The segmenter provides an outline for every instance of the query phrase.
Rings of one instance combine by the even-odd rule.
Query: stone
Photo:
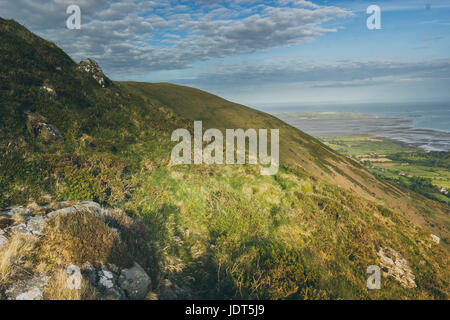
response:
[[[75,204],[73,201],[61,201],[57,203],[56,202],[55,209],[57,210],[69,207]]]
[[[124,293],[118,288],[117,287],[113,287],[105,290],[104,294],[108,297],[114,298],[117,299],[122,299],[124,297]]]
[[[97,283],[97,273],[94,267],[89,262],[85,262],[82,266],[81,268],[82,274],[86,276],[90,283],[94,285]]]
[[[44,275],[38,275],[34,277],[27,280],[22,281],[18,281],[4,292],[8,300],[43,300],[43,290],[49,279],[49,277]]]
[[[101,209],[101,208],[100,204],[97,203],[93,201],[83,201],[82,200],[81,205],[85,207],[94,209],[100,211]]]
[[[99,275],[99,285],[107,289],[110,289],[114,287],[114,275],[109,270],[103,269],[99,272],[98,277]]]
[[[43,235],[43,231],[45,227],[47,219],[46,217],[42,216],[34,216],[29,219],[26,223],[27,229],[31,234],[39,236]]]
[[[44,230],[47,218],[43,216],[35,216],[33,217],[29,217],[25,219],[23,223],[13,226],[9,228],[12,232],[19,233],[28,236],[42,236],[43,234],[43,230]]]
[[[104,267],[98,273],[98,284],[102,290],[105,296],[117,299],[121,299],[124,297],[124,293],[121,288],[117,287],[117,286],[115,282],[115,277],[113,273]]]
[[[436,243],[437,244],[441,243],[440,242],[440,238],[437,236],[433,234],[431,234],[431,237],[432,241]]]
[[[46,142],[56,141],[64,139],[58,129],[50,124],[46,118],[38,114],[26,111],[27,117],[26,123],[27,129],[30,135],[34,138],[38,138]]]
[[[17,215],[22,216],[31,214],[33,211],[33,209],[29,208],[25,208],[21,206],[13,206],[15,207],[10,207],[3,209],[0,210],[0,215],[6,216],[11,218]]]
[[[94,80],[103,88],[109,87],[111,83],[111,82],[104,74],[97,62],[91,59],[87,59],[80,62],[78,68],[80,70],[91,75]]]
[[[18,233],[27,236],[31,236],[33,235],[31,231],[30,233],[30,230],[28,230],[27,225],[24,223],[23,223],[10,227],[10,231],[14,233]]]
[[[382,273],[384,277],[392,277],[396,280],[405,288],[412,288],[416,287],[415,277],[408,263],[400,254],[390,247],[381,248],[377,254],[379,256],[381,265],[382,268],[388,270]]]
[[[127,269],[123,269],[119,277],[118,282],[120,286],[126,293],[129,299],[133,299],[133,300],[145,298],[151,286],[151,279],[142,267],[138,264],[134,263],[133,267]]]
[[[43,295],[41,290],[39,288],[35,287],[33,289],[32,287],[29,291],[19,294],[16,298],[16,300],[41,300],[43,299]]]
[[[90,210],[96,214],[96,215],[100,216],[101,208],[101,206],[97,203],[89,201],[86,201],[79,204],[66,207],[51,212],[47,215],[49,218],[52,217],[59,215],[63,215],[74,214],[80,211],[85,210]]]

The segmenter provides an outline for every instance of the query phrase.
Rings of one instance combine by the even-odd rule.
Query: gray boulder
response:
[[[88,74],[103,88],[109,87],[111,85],[111,81],[105,76],[102,70],[96,61],[93,60],[88,58],[89,59],[84,60],[80,62],[78,68],[79,70]]]
[[[120,286],[126,293],[129,299],[144,299],[151,286],[151,279],[142,267],[138,264],[134,262],[134,266],[128,269],[123,269],[119,277],[118,282]]]
[[[38,138],[46,142],[60,141],[63,140],[63,136],[61,134],[58,129],[49,123],[48,119],[38,114],[26,111],[27,117],[26,125],[29,133],[33,138]]]
[[[27,280],[22,281],[18,281],[12,286],[5,291],[8,300],[43,300],[43,291],[46,284],[49,279],[48,276],[42,275],[38,275],[34,277]]]
[[[9,230],[14,233],[17,233],[28,236],[32,236],[33,235],[31,231],[29,230],[28,229],[26,223],[22,223],[11,227],[10,228]]]
[[[41,236],[45,227],[47,219],[46,217],[42,216],[36,216],[29,218],[26,224],[27,226],[27,230],[34,235],[36,235]]]
[[[34,210],[30,208],[25,208],[21,206],[13,206],[15,207],[10,207],[3,209],[0,210],[0,215],[6,216],[11,218],[17,215],[22,216],[31,214]]]
[[[90,201],[84,201],[79,204],[67,207],[51,212],[47,215],[50,218],[59,215],[64,215],[73,214],[83,210],[90,210],[96,214],[100,216],[101,208],[101,207],[98,203]]]
[[[101,289],[105,296],[114,298],[115,299],[122,299],[125,295],[123,291],[120,287],[117,286],[116,281],[116,277],[112,271],[108,270],[104,265],[101,270],[98,273],[98,287]]]
[[[384,277],[391,277],[398,281],[404,288],[416,288],[415,276],[406,259],[405,259],[396,251],[389,247],[385,248],[380,248],[377,254],[380,260],[381,267],[387,270],[383,274]]]
[[[32,216],[34,217],[29,217],[25,219],[23,223],[10,227],[10,230],[13,232],[22,234],[28,236],[42,236],[46,224],[47,218],[43,216]]]

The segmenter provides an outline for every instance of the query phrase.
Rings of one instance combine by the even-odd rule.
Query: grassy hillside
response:
[[[442,206],[402,187],[377,178],[361,167],[358,163],[335,152],[316,139],[268,114],[237,104],[225,100],[219,97],[197,89],[165,83],[152,83],[120,82],[121,86],[146,101],[163,105],[182,117],[191,120],[203,120],[205,128],[275,128],[280,129],[280,160],[283,166],[290,171],[310,178],[315,181],[326,181],[332,184],[337,185],[347,190],[351,190],[368,199],[401,211],[417,223],[436,233],[443,235],[448,234],[450,222],[448,206]]]
[[[273,117],[195,89],[166,84],[123,83],[106,80],[107,86],[103,87],[53,44],[37,37],[13,21],[0,19],[0,191],[0,206],[46,204],[58,200],[94,200],[105,206],[121,208],[130,216],[139,218],[144,222],[155,263],[143,265],[153,277],[153,291],[161,294],[163,279],[169,279],[196,298],[335,299],[428,298],[449,299],[448,208],[377,179],[356,163],[336,153],[317,140]],[[176,128],[192,128],[193,119],[204,120],[206,127],[229,128],[280,128],[280,152],[283,165],[276,176],[259,176],[259,167],[242,165],[218,166],[172,166],[169,161],[171,147],[170,134]],[[10,261],[24,261],[28,263],[51,264],[46,238],[33,244],[31,252],[45,251],[46,255],[29,255],[9,247],[0,250],[0,293],[11,284],[37,270],[31,267],[23,270]],[[413,275],[416,288],[407,288],[395,277],[383,278],[381,290],[368,291],[366,287],[368,265],[381,265],[386,274],[397,267],[385,265],[380,249],[391,247],[406,260]],[[425,226],[427,225],[443,239],[440,244],[434,244]],[[85,229],[71,228],[70,237],[87,237]],[[12,268],[17,271],[12,275],[3,271]],[[54,228],[53,232],[64,232],[64,228]]]

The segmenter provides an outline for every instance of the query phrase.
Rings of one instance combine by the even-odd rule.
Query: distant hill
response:
[[[152,250],[135,252],[150,252],[153,262],[142,266],[152,277],[152,292],[162,297],[168,280],[190,297],[206,298],[327,299],[431,298],[449,299],[449,207],[432,201],[375,177],[355,162],[333,151],[314,138],[272,116],[195,89],[164,83],[157,84],[111,81],[93,59],[78,64],[52,43],[38,37],[16,22],[0,19],[0,208],[17,205],[38,208],[65,200],[95,201],[106,207],[115,207],[144,223]],[[193,129],[193,120],[202,120],[206,128],[280,128],[280,152],[282,166],[276,176],[260,176],[258,167],[249,165],[175,166],[170,163],[171,133],[178,128]],[[54,277],[57,268],[65,268],[68,261],[53,260],[40,251],[56,229],[46,232],[34,245],[38,249],[27,252],[24,259],[43,266],[49,277]],[[368,291],[366,287],[368,265],[380,265],[388,277],[383,279],[383,290]],[[9,273],[0,264],[0,297],[16,280],[29,276],[21,272]],[[9,240],[15,236],[9,227],[21,222],[6,219],[3,227]],[[431,232],[441,238],[439,245],[432,240]],[[0,254],[13,250],[6,245]],[[24,211],[35,216],[40,210]],[[128,244],[131,238],[123,239]]]

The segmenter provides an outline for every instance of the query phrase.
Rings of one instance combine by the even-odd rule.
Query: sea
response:
[[[325,105],[316,105],[280,106],[272,105],[258,109],[274,115],[291,125],[313,136],[320,137],[349,136],[360,136],[365,135],[386,138],[418,147],[428,151],[450,151],[450,102],[423,103],[415,102],[413,103],[380,103]],[[293,114],[301,112],[318,112],[330,115],[330,118],[310,120],[300,119]],[[333,113],[346,113],[357,114],[357,117],[351,117],[347,119],[340,117],[333,117]]]

